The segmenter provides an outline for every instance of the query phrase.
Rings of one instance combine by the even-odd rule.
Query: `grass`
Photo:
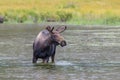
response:
[[[40,22],[51,21],[49,20],[60,22],[58,21],[66,22],[70,24],[74,24],[91,25],[120,25],[120,1],[118,0],[4,0],[0,0],[0,16],[4,16],[5,19],[5,23],[36,23]]]

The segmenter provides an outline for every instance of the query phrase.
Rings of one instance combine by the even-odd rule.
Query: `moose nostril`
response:
[[[62,41],[60,44],[62,47],[67,45],[66,41]]]

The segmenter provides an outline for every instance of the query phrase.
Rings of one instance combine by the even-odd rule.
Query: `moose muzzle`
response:
[[[62,40],[60,44],[61,46],[62,47],[63,47],[67,45],[66,41],[64,39],[63,42]]]

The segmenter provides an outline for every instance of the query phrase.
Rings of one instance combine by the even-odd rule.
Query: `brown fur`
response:
[[[47,28],[46,26],[46,30],[44,30],[39,33],[34,41],[33,46],[33,63],[36,63],[38,58],[42,58],[43,62],[48,62],[49,61],[49,57],[51,57],[52,61],[53,62],[54,62],[54,58],[57,44],[58,45],[61,45],[62,47],[66,45],[66,41],[64,39],[61,35],[60,33],[64,31],[65,31],[66,27],[60,27],[55,30],[54,31],[54,27],[52,27],[48,26]]]

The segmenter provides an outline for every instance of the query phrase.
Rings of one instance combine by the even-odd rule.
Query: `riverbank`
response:
[[[10,0],[3,0],[5,1],[0,0],[0,16],[3,17],[4,17],[4,23],[7,24],[11,23],[15,24],[20,23],[33,23],[50,22],[65,22],[69,24],[82,25],[120,25],[120,11],[119,0],[53,0],[51,1],[47,0],[41,1],[43,0],[16,0],[18,1],[14,0],[8,1]]]

